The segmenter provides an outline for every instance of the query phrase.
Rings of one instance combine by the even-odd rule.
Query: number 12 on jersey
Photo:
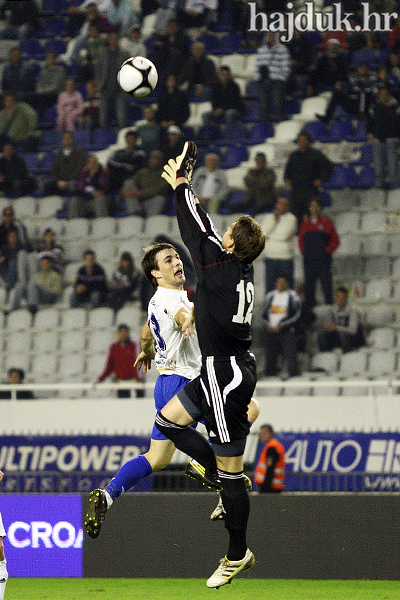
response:
[[[239,300],[237,313],[233,316],[232,320],[234,323],[238,323],[242,324],[246,323],[251,324],[252,315],[254,300],[254,286],[252,282],[247,282],[246,285],[244,280],[241,280],[236,287],[236,289],[239,294]],[[247,301],[247,311],[246,308],[246,299]]]

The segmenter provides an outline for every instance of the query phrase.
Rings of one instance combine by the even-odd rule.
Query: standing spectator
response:
[[[254,483],[258,485],[258,491],[261,493],[278,493],[283,492],[285,480],[285,448],[275,437],[274,431],[271,425],[267,424],[260,427],[260,441],[265,445],[260,455],[255,471]]]
[[[57,56],[57,52],[51,50],[46,53],[45,63],[41,68],[36,84],[35,93],[31,95],[31,102],[34,107],[38,109],[48,108],[54,106],[57,102],[58,97],[65,88],[66,78],[66,72],[64,67],[56,64]]]
[[[28,171],[24,159],[15,152],[14,144],[11,141],[3,146],[3,154],[0,158],[0,191],[6,194],[14,197],[18,197],[26,194],[30,194],[37,189],[37,183],[34,177]]]
[[[285,98],[286,96],[286,83],[289,77],[290,71],[290,55],[288,49],[279,40],[278,34],[273,32],[268,32],[266,38],[266,43],[258,48],[256,58],[256,66],[254,79],[259,82],[262,121],[270,121],[273,114],[276,121],[280,122],[286,118]]]
[[[191,49],[192,56],[185,62],[183,67],[180,71],[178,83],[180,85],[187,83],[189,93],[201,97],[206,89],[211,90],[212,87],[217,80],[217,75],[214,63],[206,54],[205,45],[201,42],[193,42]]]
[[[298,136],[297,141],[298,149],[293,151],[290,155],[285,168],[284,177],[286,185],[290,188],[291,208],[297,219],[300,225],[307,210],[308,204],[310,198],[319,194],[319,190],[322,183],[330,179],[333,173],[334,165],[322,152],[311,147],[312,139],[309,133],[305,131],[301,131]]]
[[[305,295],[304,307],[307,318],[316,304],[315,294],[317,281],[320,281],[326,304],[332,304],[333,300],[332,287],[332,254],[339,244],[339,238],[334,224],[331,219],[322,215],[320,202],[318,198],[312,198],[309,203],[309,212],[310,216],[302,222],[299,232],[299,246],[303,256],[304,270],[304,297]]]
[[[78,70],[76,77],[76,81],[80,83],[85,82],[89,79],[93,79],[94,75],[94,67],[104,46],[104,42],[103,38],[100,34],[99,27],[94,23],[90,23],[87,35],[78,38],[74,46],[70,59],[71,62],[79,62]]]
[[[77,61],[81,50],[85,48],[91,51],[93,42],[96,46],[102,43],[102,39],[99,34],[107,34],[111,32],[111,27],[107,17],[101,14],[95,2],[93,2],[87,6],[86,13],[86,18],[82,26],[73,46],[70,58],[71,62]],[[92,60],[96,57],[92,55]]]
[[[293,244],[297,229],[297,222],[296,218],[289,210],[289,200],[283,196],[279,196],[276,202],[275,208],[273,212],[267,214],[262,222],[262,229],[266,239],[265,249],[263,254],[265,266],[266,284],[266,294],[274,290],[276,278],[279,272],[285,272],[288,277],[290,286],[293,286],[294,276],[294,262],[293,258],[294,250]]]
[[[30,272],[28,254],[32,252],[33,248],[29,239],[25,225],[18,219],[14,219],[14,212],[12,206],[8,206],[3,209],[2,221],[0,225],[0,250],[7,260],[3,261],[3,265],[9,265],[14,281],[9,287],[13,286],[17,278],[20,283],[28,283],[30,276]],[[14,271],[16,273],[14,278]]]
[[[162,133],[161,125],[156,120],[156,116],[154,108],[150,106],[144,106],[143,111],[144,122],[137,125],[137,132],[140,137],[143,149],[148,156],[151,152],[151,151],[159,149],[161,140],[161,131]]]
[[[7,296],[11,288],[13,288],[19,278],[18,276],[20,269],[21,261],[27,261],[26,252],[21,241],[20,243],[18,232],[16,228],[10,228],[7,232],[5,238],[0,247],[0,278],[4,281],[6,289]],[[26,281],[25,269],[23,269],[24,275]]]
[[[294,27],[293,37],[286,45],[290,55],[290,74],[288,82],[289,92],[292,93],[299,93],[303,94],[305,91],[305,84],[308,79],[308,74],[315,55],[315,48],[311,38],[307,32],[303,32]]]
[[[98,308],[106,302],[108,289],[106,274],[103,268],[95,260],[95,253],[91,250],[86,250],[83,256],[84,264],[78,270],[76,278],[75,286],[70,298],[70,308],[76,308],[85,303],[90,303],[92,309]]]
[[[399,188],[397,166],[397,153],[399,138],[400,116],[400,106],[398,102],[394,97],[390,95],[388,88],[380,88],[378,95],[378,101],[370,107],[367,123],[367,129],[370,139],[373,143],[373,148],[375,175],[375,185],[379,188],[385,188],[387,178],[390,189]]]
[[[30,96],[35,89],[35,83],[34,72],[30,64],[23,60],[20,48],[17,46],[10,50],[9,55],[9,59],[4,68],[2,75],[2,90],[4,94],[10,93],[16,96],[17,99],[21,101],[29,101]]]
[[[156,37],[152,46],[151,58],[160,73],[172,74],[177,75],[186,61],[189,57],[190,47],[190,38],[180,26],[179,22],[175,19],[171,19],[168,24],[166,32]]]
[[[11,385],[20,384],[24,383],[25,373],[23,369],[15,367],[11,367],[6,374],[8,378],[6,383]],[[28,389],[21,390],[16,390],[16,400],[26,400],[35,399],[32,391]],[[0,399],[7,399],[11,400],[12,396],[12,391],[0,391]],[[0,578],[4,574],[1,568],[1,552],[2,544],[0,543]],[[3,599],[0,586],[0,600],[4,600]],[[2,524],[1,521],[1,513],[0,516],[0,533]],[[3,474],[0,470],[0,482]],[[0,579],[0,585],[5,582]],[[1,543],[1,532],[0,534],[0,541]]]
[[[86,163],[87,159],[85,151],[81,147],[76,145],[74,136],[72,132],[64,132],[62,139],[62,147],[57,152],[51,168],[52,179],[46,182],[44,188],[45,195],[60,194],[69,194],[74,188],[77,180]]]
[[[1,22],[0,31],[0,39],[12,39],[16,36],[20,39],[24,39],[35,34],[38,28],[39,22],[39,12],[37,4],[35,0],[4,0],[0,8],[0,18]]]
[[[71,78],[67,78],[65,85],[65,91],[59,94],[57,105],[57,125],[59,130],[66,131],[74,131],[77,124],[82,124],[82,115],[84,106],[82,94],[75,88],[75,81]]]
[[[340,41],[335,38],[330,38],[327,43],[327,49],[318,55],[314,64],[311,68],[308,88],[307,92],[309,96],[316,95],[325,91],[331,91],[338,81],[346,81],[348,73],[348,59],[347,55],[341,48]]]
[[[84,100],[83,119],[82,123],[84,128],[92,131],[100,126],[100,121],[99,114],[100,97],[97,91],[93,80],[89,80],[85,83],[86,91],[86,96]]]
[[[125,302],[138,300],[141,294],[142,278],[140,271],[136,269],[133,257],[129,252],[123,252],[121,256],[119,264],[117,268],[114,272],[110,284],[110,291],[109,300],[111,308],[116,312],[122,308]]]
[[[86,167],[80,174],[76,183],[72,198],[70,200],[68,208],[68,218],[89,217],[104,217],[108,215],[108,210],[107,206],[109,198],[108,196],[110,189],[110,175],[107,169],[102,168],[95,155],[90,155],[88,159]]]
[[[124,128],[127,124],[127,101],[128,97],[119,86],[117,80],[117,74],[123,62],[129,58],[129,54],[119,49],[119,35],[115,32],[109,33],[107,47],[103,47],[100,51],[97,63],[95,65],[95,85],[100,94],[100,124],[102,128],[110,126],[111,122],[111,115],[115,112],[119,128]]]
[[[342,287],[337,289],[335,297],[335,303],[331,308],[321,331],[318,336],[318,343],[320,351],[330,351],[336,348],[341,348],[345,353],[356,349],[365,344],[360,312],[348,302],[348,292],[346,288]]]
[[[177,6],[177,17],[179,21],[185,28],[211,27],[217,22],[217,11],[218,3],[213,0],[186,0],[182,3],[178,1]]]
[[[11,306],[11,310],[16,310],[20,308],[21,299],[25,298],[28,304],[28,308],[32,315],[36,314],[39,304],[52,304],[56,302],[62,291],[62,276],[54,269],[51,255],[43,255],[40,261],[40,271],[34,274],[31,280],[26,284],[19,283],[16,287],[13,301]]]
[[[120,191],[124,183],[128,178],[133,176],[139,169],[145,166],[146,158],[146,154],[138,142],[138,132],[134,129],[130,129],[125,135],[126,147],[122,149],[117,149],[108,160],[107,165],[110,175],[111,190],[116,192]]]
[[[0,112],[0,144],[4,144],[10,140],[22,147],[26,151],[34,151],[37,147],[39,139],[39,133],[37,129],[38,123],[38,115],[34,109],[28,104],[24,102],[17,102],[15,96],[8,92],[4,97],[4,107]]]
[[[139,343],[133,341],[130,337],[130,328],[125,324],[120,324],[117,329],[117,341],[111,344],[106,364],[102,373],[98,378],[97,383],[103,382],[109,375],[114,374],[117,382],[126,381],[135,381],[141,383],[142,379],[141,374],[134,365],[138,356],[141,351]],[[118,389],[117,394],[118,398],[131,398],[131,389]],[[136,393],[136,398],[143,397],[143,390],[137,388]]]
[[[120,39],[119,46],[122,51],[128,53],[132,57],[140,56],[145,57],[147,56],[147,50],[145,45],[141,38],[141,28],[138,24],[131,27],[127,33]]]
[[[164,209],[168,192],[168,184],[160,177],[163,170],[163,155],[161,151],[156,150],[151,152],[148,161],[148,166],[142,168],[130,178],[126,180],[120,193],[124,197],[129,214],[148,216],[162,214]]]
[[[226,174],[223,169],[219,169],[219,158],[217,154],[212,153],[208,153],[205,158],[205,166],[197,168],[194,173],[192,185],[201,205],[210,213],[218,213],[220,205],[227,197],[229,190]]]
[[[229,66],[224,65],[219,68],[217,81],[211,86],[211,94],[212,112],[208,119],[217,123],[225,121],[231,122],[239,119],[244,111],[245,107],[238,84],[233,79],[231,75],[231,71]]]
[[[62,275],[64,268],[64,250],[63,246],[57,243],[55,239],[55,232],[50,228],[46,228],[43,234],[43,238],[38,244],[35,252],[30,253],[29,257],[31,261],[31,273],[37,272],[39,268],[41,259],[45,256],[51,257],[52,261],[53,269]]]
[[[127,33],[130,29],[132,27],[139,24],[139,20],[137,15],[135,12],[132,0],[111,0],[106,11],[106,15],[110,23],[121,35]]]
[[[244,178],[244,182],[246,186],[246,192],[244,198],[242,210],[248,210],[253,216],[271,210],[274,204],[276,197],[276,192],[275,188],[276,176],[275,172],[272,168],[268,167],[265,153],[259,152],[255,155],[255,168],[250,168]]]
[[[296,328],[301,316],[301,299],[295,291],[289,288],[289,276],[283,272],[277,275],[275,283],[275,289],[267,294],[263,314],[266,328],[264,342],[266,355],[265,376],[274,376],[278,375],[278,359],[281,354],[286,364],[287,372],[289,377],[298,376],[300,373],[297,354],[297,332]]]
[[[190,114],[188,95],[183,91],[177,88],[177,84],[175,75],[169,74],[166,80],[166,92],[159,97],[158,108],[156,118],[163,128],[165,130],[172,125],[182,126],[186,122]]]
[[[164,162],[168,162],[169,158],[176,158],[182,151],[184,144],[184,140],[182,136],[182,132],[180,128],[176,125],[172,125],[167,128],[166,134],[166,140],[161,145],[161,151],[163,152]]]

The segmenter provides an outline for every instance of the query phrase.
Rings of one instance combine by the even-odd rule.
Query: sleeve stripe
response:
[[[206,229],[196,209],[196,203],[195,205],[193,194],[191,194],[189,189],[187,187],[185,190],[185,196],[187,205],[194,219],[195,219],[199,226],[201,230],[202,231],[206,233]]]

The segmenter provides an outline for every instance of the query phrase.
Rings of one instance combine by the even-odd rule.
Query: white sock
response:
[[[105,490],[105,494],[107,502],[107,506],[108,508],[113,504],[113,500],[111,496],[107,490]],[[0,599],[1,600],[1,597]]]
[[[8,573],[6,567],[7,560],[2,560],[4,561],[0,561],[0,600],[3,600],[4,598],[5,589],[8,577]]]

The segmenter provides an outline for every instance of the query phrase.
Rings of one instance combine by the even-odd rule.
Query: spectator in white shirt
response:
[[[293,259],[294,247],[293,241],[297,231],[297,219],[289,210],[289,199],[281,195],[277,200],[274,211],[266,215],[261,225],[266,238],[265,248],[263,254],[265,264],[266,286],[266,294],[274,289],[276,277],[279,272],[284,272],[288,275],[290,285],[293,285],[294,263]]]
[[[199,168],[194,172],[192,185],[195,193],[201,205],[210,213],[217,213],[221,202],[226,199],[229,189],[226,175],[223,169],[219,169],[219,159],[218,154],[210,153],[205,156],[205,166]]]

